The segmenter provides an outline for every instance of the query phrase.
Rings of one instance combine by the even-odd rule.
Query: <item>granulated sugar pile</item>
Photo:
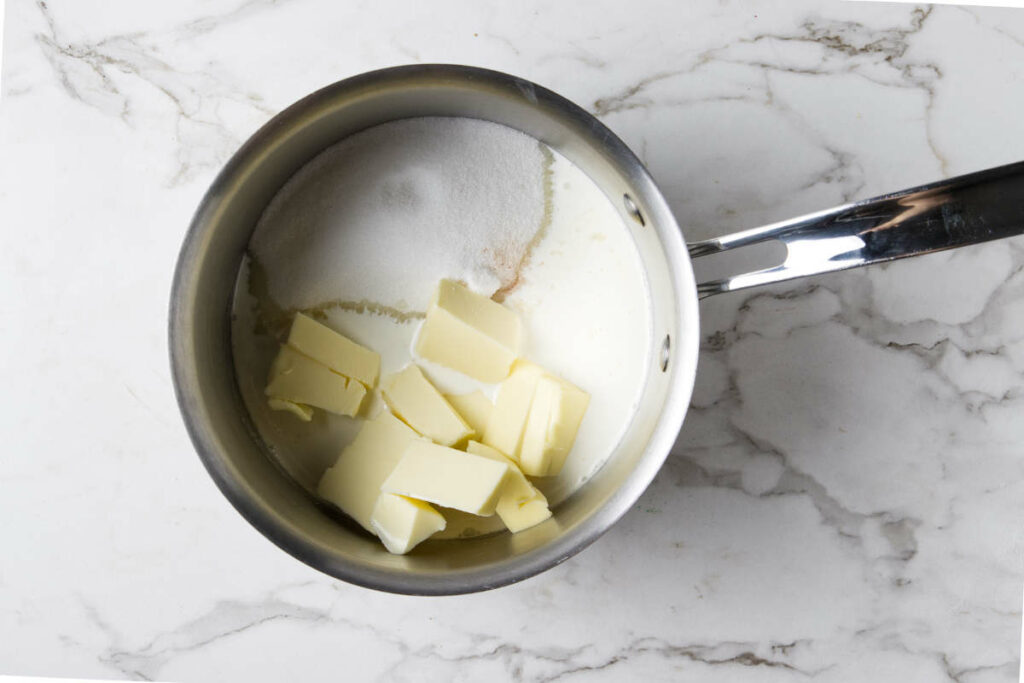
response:
[[[530,240],[541,226],[545,209],[544,186],[545,153],[535,139],[501,125],[465,118],[416,118],[382,124],[352,136],[323,152],[295,174],[269,204],[256,228],[249,248],[268,276],[269,294],[278,305],[288,309],[307,308],[335,300],[370,301],[402,311],[424,311],[436,283],[443,278],[461,279],[476,291],[490,294],[512,282]]]

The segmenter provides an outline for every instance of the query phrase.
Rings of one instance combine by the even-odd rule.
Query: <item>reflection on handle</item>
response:
[[[699,297],[859,266],[871,264],[1024,234],[1024,161],[846,205],[722,237],[689,244],[688,249],[693,258],[770,240],[780,240],[787,248],[786,260],[779,266],[699,284]]]

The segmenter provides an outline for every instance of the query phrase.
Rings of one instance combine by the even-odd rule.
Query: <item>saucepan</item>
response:
[[[176,269],[170,307],[169,346],[177,398],[191,439],[215,483],[245,519],[281,548],[316,569],[353,584],[396,593],[435,595],[482,591],[519,581],[559,564],[590,544],[631,508],[659,470],[677,436],[689,402],[698,365],[699,299],[714,294],[983,242],[1024,233],[1024,162],[1008,165],[689,245],[656,183],[633,152],[596,118],[558,94],[525,80],[498,72],[458,65],[412,65],[385,69],[352,77],[317,91],[283,111],[252,136],[226,164],[200,203],[182,247]],[[298,169],[326,148],[349,135],[387,121],[424,116],[469,117],[495,122],[518,130],[548,145],[585,171],[617,207],[636,244],[646,273],[654,324],[645,387],[629,427],[605,465],[556,509],[550,520],[516,535],[501,533],[469,539],[428,541],[407,556],[390,555],[376,540],[342,523],[277,466],[258,435],[240,396],[231,353],[230,311],[234,286],[253,228],[270,199]],[[780,265],[707,282],[696,283],[690,259],[770,240],[783,243],[787,255]]]

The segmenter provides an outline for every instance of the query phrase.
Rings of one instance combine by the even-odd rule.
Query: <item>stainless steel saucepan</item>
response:
[[[698,357],[699,298],[718,293],[982,242],[1024,233],[1024,163],[1014,164],[860,202],[720,238],[687,245],[668,205],[646,169],[628,147],[597,119],[563,97],[530,82],[498,72],[455,65],[415,65],[380,70],[344,80],[308,96],[276,116],[245,143],[216,178],[198,208],[183,245],[175,273],[170,310],[169,345],[177,397],[191,438],[210,475],[239,512],[274,543],[312,567],[345,581],[380,590],[411,594],[453,594],[485,590],[518,581],[557,565],[593,542],[634,504],[662,465],[680,429],[693,387]],[[552,519],[517,535],[499,534],[466,540],[428,541],[407,557],[391,555],[374,539],[339,523],[323,506],[277,468],[260,439],[243,404],[234,374],[229,321],[233,289],[250,235],[264,207],[289,177],[321,151],[358,131],[392,120],[426,116],[469,117],[492,121],[521,131],[552,147],[585,171],[617,206],[638,247],[649,283],[654,333],[645,389],[629,428],[605,465],[576,493],[556,508]],[[782,265],[711,282],[695,283],[689,259],[769,240],[782,241],[788,253]]]

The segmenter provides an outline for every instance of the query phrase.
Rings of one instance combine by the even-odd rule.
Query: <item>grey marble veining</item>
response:
[[[666,466],[633,511],[592,547],[553,571],[498,592],[447,599],[414,599],[373,593],[327,579],[284,555],[244,523],[215,489],[191,450],[171,394],[165,347],[165,306],[174,258],[191,212],[212,176],[242,140],[281,108],[319,86],[368,69],[415,61],[464,62],[517,73],[561,92],[596,114],[639,152],[660,183],[690,241],[705,238],[927,181],[1024,158],[1024,11],[846,2],[432,3],[336,3],[320,0],[151,3],[8,0],[0,124],[0,281],[6,309],[1,429],[9,439],[0,461],[0,672],[163,680],[288,679],[602,681],[1007,681],[1017,679],[1024,571],[1024,246],[1021,238],[703,301],[701,366],[691,411]]]

